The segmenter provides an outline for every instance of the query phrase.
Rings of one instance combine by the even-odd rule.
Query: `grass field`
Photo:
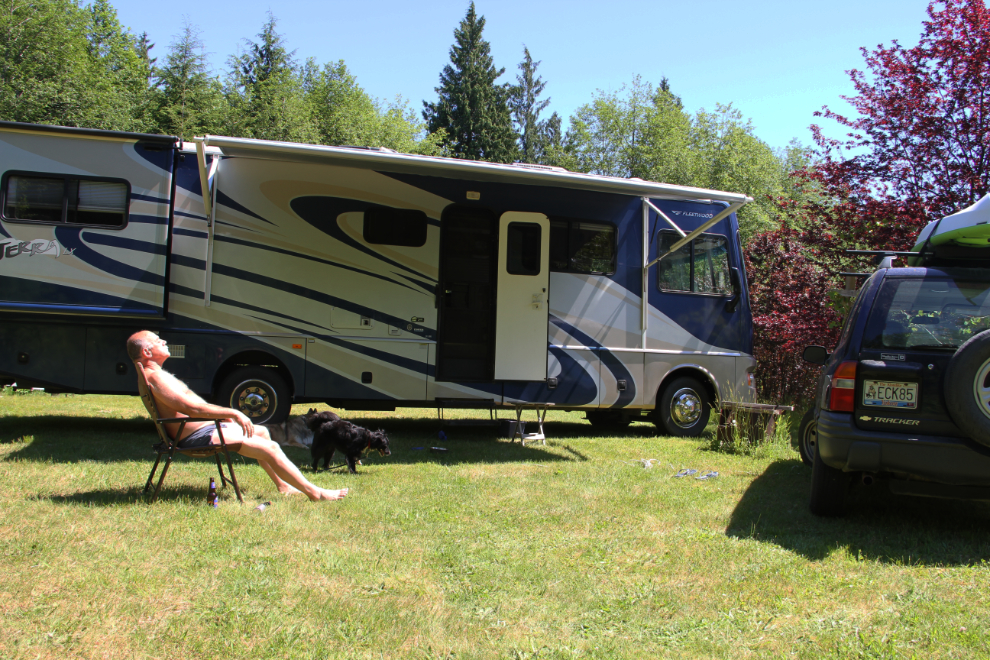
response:
[[[854,492],[846,519],[818,520],[806,510],[810,473],[784,439],[745,454],[711,450],[711,437],[692,440],[659,437],[652,425],[635,424],[621,437],[603,437],[576,413],[550,413],[547,445],[518,446],[482,430],[450,429],[440,442],[435,411],[400,410],[394,413],[344,413],[359,424],[387,429],[394,455],[369,459],[358,475],[304,470],[319,486],[352,488],[344,502],[315,504],[297,498],[280,498],[258,465],[235,459],[247,505],[239,505],[229,488],[217,510],[205,506],[207,484],[216,469],[208,460],[176,460],[157,503],[149,506],[140,493],[151,465],[154,431],[136,397],[54,396],[3,392],[0,408],[0,658],[418,658],[877,657],[989,657],[985,627],[990,620],[990,508],[980,503],[898,498],[879,486]],[[716,479],[673,478],[684,467],[719,471]],[[291,459],[308,466],[308,453],[289,449]],[[450,449],[444,455],[427,450],[438,443]],[[274,503],[261,513],[253,506],[268,499]],[[657,458],[649,470],[639,460]]]

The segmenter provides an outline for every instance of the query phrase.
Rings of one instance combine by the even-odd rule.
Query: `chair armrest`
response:
[[[184,421],[187,422],[222,422],[225,420],[213,418],[199,418],[183,417],[181,418],[159,418],[154,421],[157,423],[179,423]]]

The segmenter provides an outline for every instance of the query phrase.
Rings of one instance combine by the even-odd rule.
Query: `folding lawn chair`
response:
[[[230,455],[231,450],[236,451],[241,447],[241,442],[228,443],[224,440],[220,420],[184,417],[180,418],[160,418],[156,402],[148,387],[142,370],[138,368],[138,387],[141,398],[155,426],[161,441],[151,447],[158,455],[147,481],[143,492],[148,493],[162,457],[167,457],[150,503],[155,503],[174,455],[178,453],[193,457],[215,457],[223,488],[228,482],[233,485],[239,501],[244,502],[237,483]],[[170,438],[165,427],[165,423],[180,423],[175,437],[180,438],[186,422],[214,422],[221,444],[187,449],[179,447],[177,441]],[[219,455],[221,452],[225,454],[230,476],[229,478],[225,475]]]

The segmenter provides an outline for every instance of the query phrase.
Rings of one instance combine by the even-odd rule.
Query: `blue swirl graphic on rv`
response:
[[[549,320],[553,324],[585,346],[596,350],[602,363],[616,380],[626,379],[627,389],[619,393],[617,400],[609,407],[620,408],[627,406],[635,400],[636,392],[636,382],[632,375],[625,366],[613,353],[589,336],[572,325],[551,314]]]

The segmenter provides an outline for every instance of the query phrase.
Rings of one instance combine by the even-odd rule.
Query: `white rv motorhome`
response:
[[[752,325],[735,211],[751,199],[739,194],[575,173],[558,168],[496,164],[402,154],[383,149],[332,147],[210,136],[186,144],[172,137],[0,122],[0,381],[76,393],[135,393],[136,383],[123,343],[135,329],[154,329],[172,346],[171,370],[204,397],[239,408],[258,422],[282,420],[293,402],[321,402],[352,409],[391,409],[397,406],[495,407],[552,402],[558,409],[586,411],[592,423],[623,425],[646,414],[672,435],[700,434],[716,400],[754,401]]]

